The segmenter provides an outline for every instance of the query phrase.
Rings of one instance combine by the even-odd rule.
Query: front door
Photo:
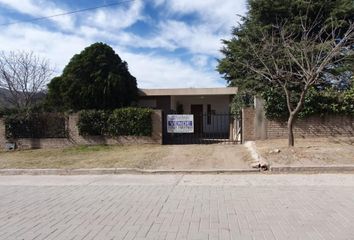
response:
[[[203,105],[201,104],[196,105],[192,104],[191,107],[191,114],[195,115],[194,116],[194,133],[195,133],[199,134],[203,132]]]

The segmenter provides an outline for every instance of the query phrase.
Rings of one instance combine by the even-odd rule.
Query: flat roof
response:
[[[233,95],[237,93],[237,87],[225,87],[223,88],[180,88],[158,89],[139,89],[139,95],[142,96],[183,96],[204,95]]]

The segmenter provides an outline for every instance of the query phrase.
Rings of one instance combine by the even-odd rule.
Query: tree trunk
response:
[[[294,142],[293,125],[295,117],[295,115],[291,113],[290,114],[288,120],[288,145],[289,147],[293,147],[294,146]]]

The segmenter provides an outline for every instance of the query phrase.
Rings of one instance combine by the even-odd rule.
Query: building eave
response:
[[[237,88],[235,87],[227,87],[223,88],[180,88],[158,89],[139,89],[139,95],[142,96],[190,96],[211,95],[233,95],[237,93]]]

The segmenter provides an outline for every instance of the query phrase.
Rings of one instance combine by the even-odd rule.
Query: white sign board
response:
[[[191,114],[169,114],[171,115],[167,115],[167,132],[170,133],[192,133],[194,132],[194,128],[193,115]]]

